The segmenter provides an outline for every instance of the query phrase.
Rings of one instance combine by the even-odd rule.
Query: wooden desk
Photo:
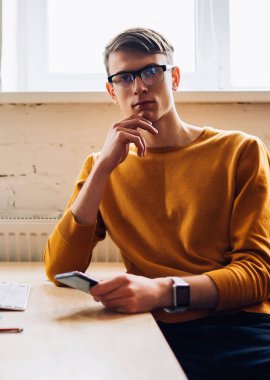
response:
[[[0,334],[0,380],[67,380],[71,379],[76,380],[84,379],[97,380],[154,380],[187,379],[150,313],[131,315],[122,315],[105,310],[101,305],[94,302],[91,297],[77,290],[58,287],[46,280],[43,263],[0,263],[0,279],[28,283],[32,286],[26,311],[21,312],[7,311],[0,310],[0,327],[20,327],[24,329],[23,333],[7,334]],[[91,274],[97,278],[104,278],[111,274],[124,271],[121,264],[91,264]]]

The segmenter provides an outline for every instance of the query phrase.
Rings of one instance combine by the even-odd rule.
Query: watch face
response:
[[[176,306],[179,307],[189,307],[190,303],[190,291],[189,286],[177,286],[176,293]]]

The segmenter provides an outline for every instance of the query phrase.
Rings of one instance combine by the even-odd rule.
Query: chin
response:
[[[137,114],[142,117],[145,118],[153,123],[157,120],[157,117],[151,112],[149,112],[145,110],[146,111],[142,111],[138,113]]]

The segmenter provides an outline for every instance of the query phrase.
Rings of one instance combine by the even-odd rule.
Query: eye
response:
[[[132,83],[133,79],[133,77],[131,73],[124,73],[122,74],[118,74],[113,77],[113,83],[117,85],[120,84],[120,85]]]
[[[150,67],[146,69],[142,72],[143,77],[152,77],[157,75],[159,71],[159,69],[158,71],[159,67]]]
[[[123,73],[125,74],[120,74],[119,77],[119,81],[123,83],[129,83],[133,82],[133,77],[131,73]]]

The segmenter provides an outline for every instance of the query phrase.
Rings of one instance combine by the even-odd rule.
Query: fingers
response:
[[[154,126],[153,128],[152,122],[142,117],[135,115],[128,116],[129,117],[114,125],[113,128],[115,130],[119,133],[120,141],[125,144],[131,143],[135,144],[138,150],[138,156],[144,156],[146,149],[146,143],[139,130],[137,129],[142,129],[152,134],[157,135],[158,131]]]
[[[114,277],[115,278],[111,279],[103,281],[91,288],[90,289],[90,294],[94,297],[104,296],[105,295],[109,293],[113,292],[122,287],[125,283],[130,283],[128,278],[125,274]]]
[[[90,293],[98,303],[100,301],[104,306],[114,311],[125,313],[133,313],[138,311],[137,303],[134,297],[135,293],[134,289],[132,285],[132,275],[121,275],[109,280],[107,280],[101,283],[90,289]]]
[[[107,308],[108,308],[114,311],[125,313],[133,313],[137,311],[134,300],[130,297],[125,296],[125,293],[118,293],[118,291],[110,293],[104,296],[94,297],[95,301],[100,302]]]
[[[115,128],[120,127],[132,129],[137,129],[139,128],[145,130],[154,135],[158,133],[158,131],[154,126],[153,128],[152,122],[142,117],[131,115],[129,118],[125,119],[120,122],[115,124],[114,127]]]
[[[133,296],[133,292],[131,288],[131,281],[129,276],[124,275],[120,275],[108,280],[102,282],[90,289],[90,293],[96,301],[100,301],[103,303],[105,303],[122,299]]]
[[[102,301],[103,305],[107,308],[113,311],[123,313],[135,313],[136,311],[136,309],[131,306],[131,301],[130,303],[128,299],[118,299],[114,300],[105,302]]]
[[[117,304],[121,303],[119,302],[128,298],[132,298],[134,294],[131,288],[122,286],[114,290],[98,296],[94,296],[95,301],[100,301],[107,306],[114,306]]]
[[[153,310],[159,306],[159,297],[160,291],[155,280],[130,274],[121,274],[110,280],[103,281],[103,282],[90,289],[90,293],[96,301],[100,301],[104,306],[109,308],[114,311],[126,313],[135,313]]]
[[[144,138],[142,137],[140,132],[136,130],[120,127],[118,127],[117,130],[119,134],[118,137],[122,144],[134,143],[135,144],[138,150],[138,155],[142,157],[145,153],[146,149],[146,143]]]
[[[107,173],[111,173],[116,167],[126,159],[129,151],[129,144],[132,143],[137,147],[137,154],[141,157],[145,155],[146,149],[146,142],[141,131],[143,130],[155,135],[159,132],[152,124],[152,122],[140,116],[130,115],[129,117],[112,125],[110,129],[102,149],[99,162],[102,162],[103,168]]]

